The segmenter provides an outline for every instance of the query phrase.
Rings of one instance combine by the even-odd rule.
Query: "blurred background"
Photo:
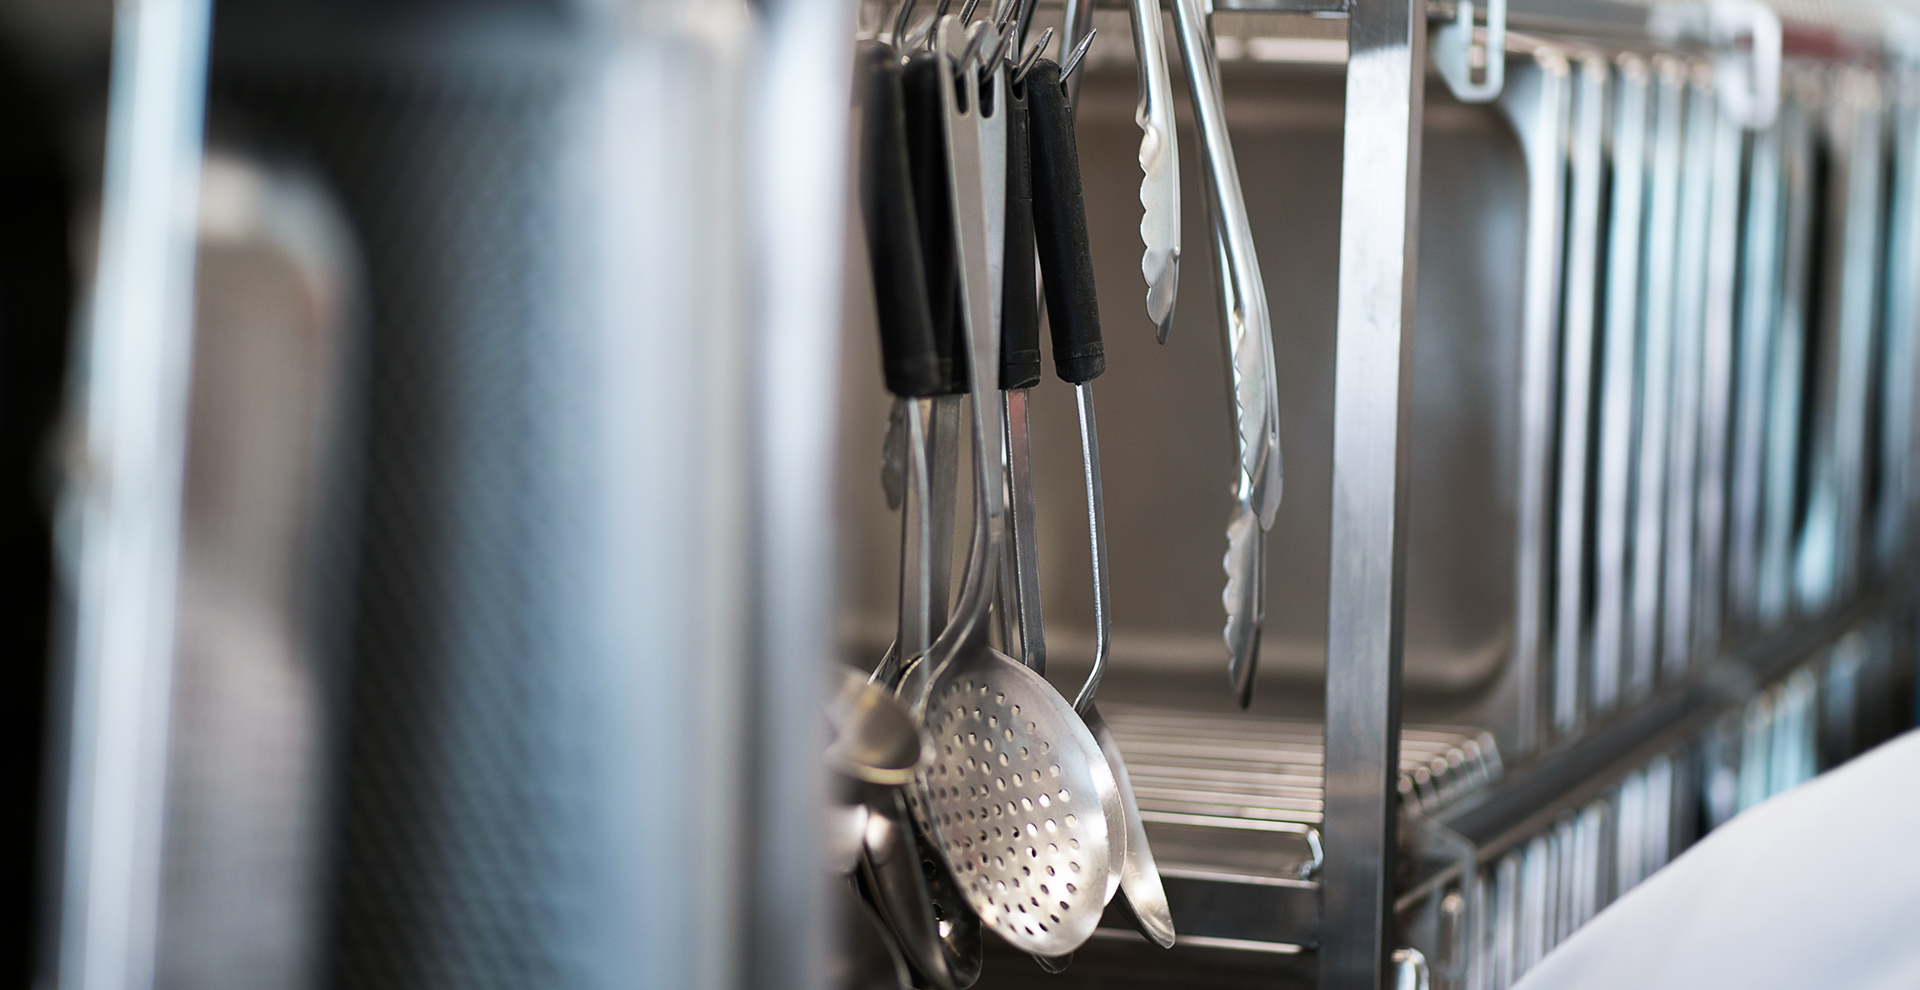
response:
[[[837,667],[874,668],[895,640],[901,524],[879,481],[889,415],[859,187],[854,43],[887,33],[897,7],[853,0],[0,0],[0,789],[0,985],[42,988],[896,987],[900,976],[829,848],[850,787],[821,760]],[[1774,115],[1743,120],[1719,101],[1754,44],[1657,30],[1662,3],[1511,0],[1500,98],[1468,103],[1433,73],[1425,94],[1408,456],[1398,844],[1373,851],[1392,877],[1395,972],[1421,986],[1504,988],[1602,908],[1718,825],[1914,725],[1920,349],[1920,49],[1902,8],[1843,0],[1765,6],[1785,38]],[[1181,938],[1162,951],[1113,911],[1063,974],[989,937],[979,987],[1316,986],[1319,975],[1327,667],[1343,142],[1347,3],[1247,0],[1208,8],[1226,111],[1271,313],[1286,494],[1268,539],[1259,689],[1243,711],[1222,675],[1221,562],[1235,455],[1195,120],[1175,71],[1188,286],[1163,345],[1141,300],[1137,51],[1127,5],[1100,2],[1080,79],[1076,138],[1110,371],[1100,382],[1114,641],[1103,693]],[[1070,695],[1094,663],[1096,620],[1073,389],[1049,380],[1031,393],[1037,552],[1055,685]],[[1031,30],[1066,26],[1063,6],[1042,1]],[[1645,143],[1625,146],[1634,99]]]

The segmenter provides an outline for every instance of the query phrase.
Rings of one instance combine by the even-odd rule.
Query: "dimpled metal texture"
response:
[[[927,723],[936,745],[935,762],[926,775],[927,813],[934,833],[971,905],[989,928],[1020,949],[1049,956],[1069,953],[1093,933],[1103,911],[1109,867],[1108,829],[1093,774],[1109,772],[1095,742],[1070,707],[1042,678],[1011,660],[977,666],[937,686],[928,704]]]

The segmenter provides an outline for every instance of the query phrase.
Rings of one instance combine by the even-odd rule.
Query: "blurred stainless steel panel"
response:
[[[1561,331],[1557,505],[1555,511],[1552,705],[1554,732],[1563,735],[1577,732],[1584,716],[1591,580],[1589,546],[1592,505],[1589,472],[1594,433],[1595,325],[1599,315],[1603,138],[1608,107],[1608,64],[1597,56],[1584,56],[1574,65],[1569,138],[1569,190],[1563,276],[1565,297]]]
[[[1787,617],[1795,597],[1795,568],[1804,503],[1801,484],[1809,468],[1804,462],[1803,418],[1809,337],[1815,318],[1814,264],[1820,189],[1816,172],[1818,103],[1822,96],[1814,78],[1797,74],[1789,98],[1783,101],[1779,123],[1783,191],[1780,303],[1772,328],[1772,367],[1767,386],[1768,393],[1758,585],[1758,610],[1762,627],[1775,627]]]
[[[354,414],[349,362],[357,350],[362,310],[359,258],[335,202],[309,173],[218,147],[207,154],[203,173],[192,378],[184,491],[171,744],[169,748],[156,984],[171,988],[309,987],[319,974],[324,888],[332,719],[326,700],[338,673],[323,646],[345,617],[339,587],[342,479],[358,477],[344,458],[342,429]]]
[[[1662,674],[1675,680],[1687,670],[1693,654],[1696,560],[1705,324],[1709,239],[1715,179],[1714,153],[1718,105],[1709,74],[1696,65],[1686,94],[1686,120],[1679,198],[1672,327],[1671,388],[1667,416],[1655,426],[1669,434],[1668,461],[1664,479],[1666,516],[1663,538]]]
[[[1538,714],[1545,704],[1542,666],[1548,661],[1547,642],[1551,604],[1549,593],[1552,447],[1558,355],[1558,317],[1561,306],[1561,250],[1563,238],[1566,131],[1571,93],[1568,62],[1556,50],[1543,48],[1510,71],[1500,102],[1518,133],[1527,161],[1527,227],[1523,272],[1518,472],[1513,669],[1518,687],[1516,749],[1531,749],[1545,732]]]
[[[1920,505],[1920,429],[1915,429],[1920,410],[1920,308],[1920,67],[1909,62],[1893,72],[1889,101],[1892,172],[1888,208],[1888,239],[1885,293],[1885,347],[1881,373],[1881,475],[1875,531],[1876,563],[1881,574],[1896,569],[1911,545]]]
[[[828,673],[833,670],[834,548],[833,501],[839,354],[849,147],[846,65],[850,54],[852,1],[778,0],[755,7],[759,40],[748,62],[750,131],[751,258],[759,292],[748,341],[757,358],[746,364],[754,378],[751,429],[754,447],[754,613],[760,626],[750,658],[753,705],[747,716],[757,743],[751,755],[751,887],[748,922],[737,944],[751,952],[743,985],[761,990],[813,990],[825,984],[827,946],[832,925],[819,810],[827,801],[828,782],[818,755],[825,748],[819,712]]]
[[[1717,653],[1721,640],[1726,584],[1729,444],[1733,427],[1735,328],[1743,205],[1742,194],[1745,137],[1741,125],[1725,112],[1716,113],[1712,126],[1710,159],[1705,164],[1709,180],[1701,323],[1699,442],[1696,505],[1697,512],[1690,649],[1693,656],[1709,662]]]
[[[1880,188],[1885,169],[1881,144],[1885,125],[1877,76],[1864,70],[1844,69],[1835,71],[1821,127],[1829,156],[1826,227],[1818,233],[1826,246],[1820,276],[1823,295],[1816,349],[1810,354],[1816,379],[1813,414],[1812,480],[1796,564],[1797,598],[1804,609],[1823,610],[1858,587],[1863,547],[1871,379],[1883,217]]]
[[[1666,57],[1656,57],[1647,237],[1639,424],[1631,575],[1632,629],[1627,698],[1640,701],[1651,693],[1657,676],[1661,646],[1663,534],[1666,520],[1673,370],[1674,312],[1686,93],[1686,65]]]
[[[155,981],[166,767],[176,639],[175,617],[192,330],[194,256],[210,10],[207,0],[146,0],[122,6],[117,17],[98,261],[81,364],[85,381],[77,475],[67,479],[62,513],[79,538],[66,578],[71,612],[72,713],[56,980],[66,990],[143,990]]]
[[[1604,329],[1600,375],[1594,611],[1591,657],[1593,709],[1600,715],[1611,711],[1621,695],[1629,642],[1628,577],[1635,420],[1642,320],[1641,297],[1648,153],[1649,76],[1646,62],[1637,56],[1622,56],[1615,74],[1615,115],[1610,131],[1611,177]]]
[[[1729,620],[1745,627],[1758,622],[1765,480],[1768,468],[1767,431],[1771,402],[1784,399],[1771,391],[1776,332],[1785,281],[1783,261],[1785,180],[1782,142],[1785,125],[1777,116],[1774,124],[1753,136],[1749,156],[1737,350],[1738,360],[1731,459],[1727,586]]]

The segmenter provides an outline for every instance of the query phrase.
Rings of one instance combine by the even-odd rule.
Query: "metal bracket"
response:
[[[1771,125],[1779,108],[1782,55],[1782,28],[1777,12],[1756,0],[1710,0],[1706,3],[1679,3],[1656,6],[1648,15],[1648,32],[1664,43],[1691,42],[1708,46],[1712,52],[1715,86],[1724,113],[1747,129],[1763,129]]]
[[[1498,97],[1504,85],[1504,58],[1507,0],[1487,0],[1486,12],[1487,18],[1484,41],[1476,46],[1474,18],[1476,8],[1473,0],[1458,0],[1454,22],[1439,27],[1433,38],[1431,59],[1457,99],[1466,103],[1486,103]],[[1481,69],[1481,78],[1477,83],[1473,77],[1475,68]]]

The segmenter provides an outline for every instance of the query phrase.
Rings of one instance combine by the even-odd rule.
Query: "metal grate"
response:
[[[1101,707],[1126,757],[1129,775],[1143,815],[1319,824],[1321,814],[1323,726],[1316,721],[1178,711],[1114,704]],[[1406,727],[1402,731],[1400,792],[1422,810],[1431,810],[1497,777],[1503,767],[1492,735],[1470,728]]]

